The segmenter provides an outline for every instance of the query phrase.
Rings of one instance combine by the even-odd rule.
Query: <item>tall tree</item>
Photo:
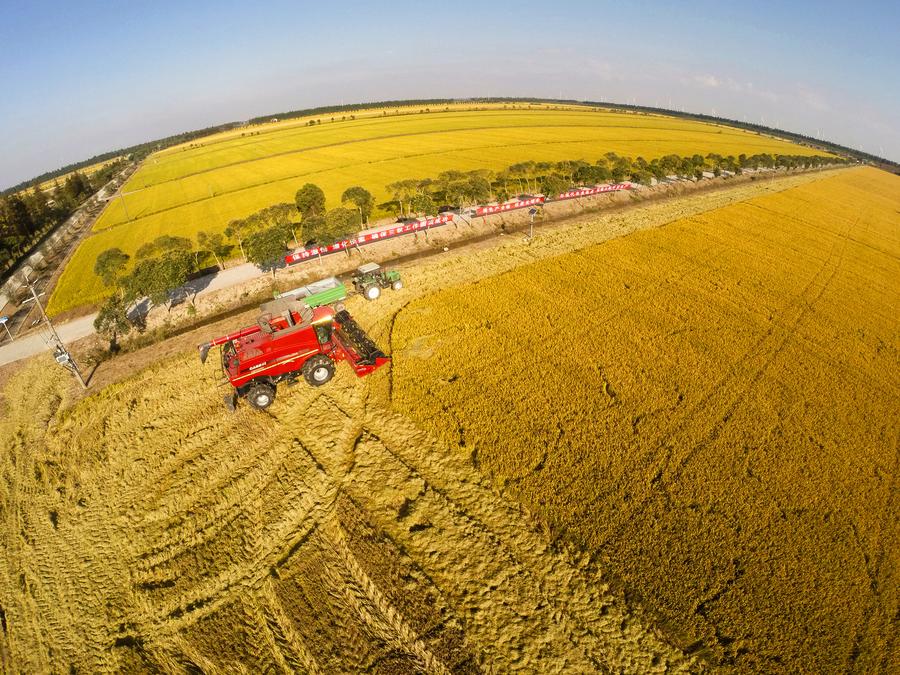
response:
[[[130,257],[118,248],[110,248],[99,254],[95,262],[94,273],[101,278],[104,284],[110,287],[114,285],[118,277],[126,265]]]
[[[135,259],[144,259],[151,258],[158,253],[158,248],[154,242],[146,242],[139,246],[135,254]]]
[[[108,298],[100,308],[93,322],[96,332],[110,340],[110,351],[116,351],[119,336],[127,334],[130,330],[132,325],[128,318],[128,304],[120,293]]]
[[[248,260],[264,270],[270,270],[274,277],[276,268],[281,266],[286,249],[285,242],[286,237],[285,228],[281,226],[274,226],[254,233],[246,239],[246,252]]]
[[[326,221],[324,216],[312,216],[302,220],[300,224],[301,231],[300,238],[302,241],[297,242],[305,246],[308,242],[322,243],[329,243],[325,241],[328,237]]]
[[[198,246],[203,250],[209,251],[214,257],[220,269],[224,269],[223,259],[227,254],[230,247],[225,243],[223,235],[219,233],[208,233],[204,231],[200,231],[197,235]]]
[[[386,186],[387,190],[391,193],[393,200],[398,202],[400,215],[404,213],[403,204],[406,203],[408,210],[409,202],[413,195],[417,194],[420,180],[414,179],[407,179],[394,182]]]
[[[412,211],[418,214],[426,215],[429,213],[434,213],[435,207],[433,200],[429,195],[420,193],[420,194],[413,195],[410,201],[410,207]]]
[[[225,236],[236,240],[241,251],[242,257],[247,262],[246,252],[244,246],[244,240],[252,233],[245,219],[232,219],[224,231]]]
[[[566,179],[556,174],[552,174],[543,178],[542,185],[543,193],[548,197],[555,197],[569,188],[570,184]]]
[[[354,186],[345,190],[341,198],[343,204],[349,202],[355,205],[360,215],[360,224],[367,222],[374,207],[375,202],[374,198],[370,192],[364,188],[359,186]]]
[[[77,204],[91,195],[91,189],[89,181],[80,172],[75,171],[67,178],[64,184],[64,193],[69,200]]]
[[[26,205],[32,217],[33,222],[37,228],[41,227],[49,223],[52,217],[52,212],[48,203],[48,198],[41,188],[40,184],[36,184],[32,192],[26,194]]]
[[[468,180],[468,194],[472,201],[476,203],[484,203],[490,200],[492,193],[491,185],[488,179],[481,175],[472,175]]]
[[[35,229],[34,223],[25,203],[18,195],[15,194],[5,197],[2,203],[3,219],[7,228],[19,234],[20,236],[27,237],[34,233]]]
[[[296,220],[297,210],[294,206],[288,203],[279,203],[262,209],[254,214],[259,221],[261,229],[278,225],[289,225]]]
[[[145,296],[155,305],[167,304],[170,299],[170,292],[185,284],[194,267],[193,257],[189,251],[175,249],[168,251],[159,257],[141,260],[132,271],[122,282],[124,292],[123,296],[127,303]]]
[[[191,240],[185,237],[181,237],[168,235],[161,235],[155,239],[153,243],[160,252],[177,251],[189,251],[193,248]]]
[[[303,218],[319,215],[324,215],[325,211],[325,194],[319,187],[311,183],[307,183],[298,190],[295,195],[295,202],[297,209]]]
[[[328,237],[334,241],[342,239],[354,234],[358,231],[358,220],[357,213],[353,210],[343,207],[338,207],[327,212],[325,218],[325,230]]]

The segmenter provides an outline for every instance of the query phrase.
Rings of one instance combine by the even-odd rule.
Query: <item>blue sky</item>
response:
[[[213,2],[195,1],[139,3],[99,1],[63,2],[0,0],[0,78],[4,85],[0,106],[0,188],[105,151],[179,132],[268,113],[313,106],[401,98],[496,96],[532,96],[634,102],[757,121],[825,138],[900,161],[900,3],[757,2],[740,4],[701,1],[648,3],[564,2],[390,2]]]

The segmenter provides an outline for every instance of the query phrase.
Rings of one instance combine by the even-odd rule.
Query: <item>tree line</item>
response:
[[[719,177],[726,171],[733,174],[763,168],[811,168],[833,163],[846,163],[844,159],[813,156],[758,154],[753,155],[725,156],[715,153],[682,156],[671,154],[648,161],[644,157],[630,158],[609,152],[595,162],[589,162],[582,159],[553,162],[526,161],[513,164],[498,172],[483,169],[465,172],[454,170],[444,171],[435,178],[407,179],[390,183],[386,188],[393,201],[378,205],[382,209],[405,215],[434,213],[440,207],[461,207],[493,201],[504,201],[522,193],[540,193],[552,198],[576,185],[592,185],[607,182],[619,183],[626,180],[647,185],[673,176],[697,180],[707,172]]]
[[[61,184],[58,180],[46,191],[39,183],[27,191],[8,194],[0,198],[0,269],[5,271],[18,263],[43,236],[63,222],[85,201],[109,180],[121,167],[122,161],[108,165],[90,177],[78,171],[70,173]]]
[[[112,293],[99,309],[94,325],[99,333],[108,337],[114,347],[118,338],[128,333],[142,317],[129,318],[129,309],[139,300],[147,298],[152,306],[171,306],[174,301],[173,291],[185,285],[192,275],[202,270],[207,259],[212,258],[218,268],[223,269],[225,261],[238,249],[242,258],[272,272],[283,263],[283,258],[290,245],[299,246],[306,242],[340,239],[357,232],[368,219],[374,207],[374,197],[360,186],[348,188],[342,195],[342,206],[329,210],[325,208],[325,193],[317,186],[308,182],[295,193],[295,203],[279,203],[264,208],[244,218],[232,220],[223,233],[200,231],[195,242],[185,237],[163,235],[138,247],[133,258],[119,248],[110,248],[99,254],[95,261],[94,272]]]
[[[113,293],[99,311],[94,326],[113,340],[132,328],[126,312],[137,301],[146,296],[152,305],[172,305],[172,291],[184,285],[193,273],[199,272],[211,258],[219,268],[238,252],[241,258],[275,274],[289,248],[330,243],[357,234],[377,207],[372,193],[359,185],[344,190],[340,206],[327,210],[325,191],[311,182],[297,189],[293,203],[282,202],[263,208],[243,218],[231,220],[223,233],[200,231],[194,240],[165,234],[138,247],[133,259],[119,248],[108,249],[97,257],[94,272]],[[724,156],[714,153],[681,156],[672,154],[648,161],[642,157],[632,158],[609,152],[595,161],[567,160],[552,162],[525,161],[512,164],[500,171],[478,169],[469,171],[447,170],[432,178],[399,180],[385,186],[392,200],[377,205],[382,211],[392,212],[400,218],[436,213],[440,209],[458,208],[495,201],[504,201],[517,195],[542,193],[550,198],[578,185],[630,181],[645,184],[671,176],[700,179],[705,172],[720,176],[724,170],[735,174],[758,168],[808,168],[845,161],[821,156],[778,155],[766,154]]]

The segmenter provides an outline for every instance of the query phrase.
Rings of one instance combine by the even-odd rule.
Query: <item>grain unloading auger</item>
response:
[[[226,404],[233,410],[238,397],[243,397],[254,407],[261,410],[268,408],[274,400],[277,385],[283,381],[293,385],[301,376],[312,386],[322,386],[334,376],[336,362],[345,360],[359,377],[367,375],[391,360],[375,344],[345,309],[337,310],[330,306],[311,307],[297,300],[281,298],[262,305],[262,313],[255,324],[199,345],[200,359],[204,363],[211,348],[220,345],[222,368],[234,391],[226,397]]]

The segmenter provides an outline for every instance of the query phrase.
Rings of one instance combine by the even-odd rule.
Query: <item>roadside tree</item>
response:
[[[295,195],[295,202],[297,209],[303,218],[325,214],[325,195],[321,188],[311,183],[307,183],[298,190]]]
[[[224,270],[224,259],[231,247],[225,243],[223,235],[219,233],[210,233],[203,231],[197,233],[198,247],[202,250],[209,251],[213,256],[219,268]]]
[[[95,262],[94,273],[102,279],[103,283],[107,286],[113,286],[126,265],[130,257],[118,248],[110,248],[99,254]]]
[[[286,239],[290,236],[285,226],[274,226],[254,233],[246,239],[246,252],[248,260],[257,265],[261,270],[271,271],[274,277],[276,269],[282,265],[285,252],[287,248]]]
[[[419,214],[426,215],[435,211],[435,206],[431,197],[426,194],[415,194],[410,201],[410,208],[414,213]]]
[[[556,174],[552,174],[543,178],[542,185],[544,195],[551,198],[567,190],[571,183],[564,178]]]
[[[98,333],[109,340],[111,353],[118,350],[118,338],[127,334],[132,329],[132,324],[128,317],[128,304],[119,293],[108,298],[100,308],[93,322],[94,327]]]
[[[356,233],[359,229],[358,222],[358,214],[353,210],[342,207],[338,207],[327,212],[325,219],[325,232],[332,241],[340,240]]]
[[[360,225],[367,222],[375,204],[374,198],[370,192],[364,188],[359,186],[353,186],[344,191],[341,198],[343,203],[349,202],[356,206],[360,216]]]

